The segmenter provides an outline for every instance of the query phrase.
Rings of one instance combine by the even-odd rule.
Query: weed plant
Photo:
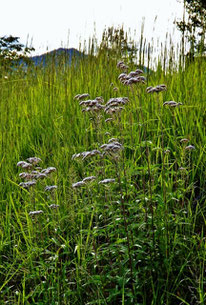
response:
[[[151,68],[152,58],[141,37],[141,52],[135,53],[135,44],[128,50],[128,39],[123,30],[110,29],[104,33],[102,42],[98,48],[92,43],[87,55],[67,68],[63,59],[60,65],[51,64],[46,67],[31,67],[10,71],[2,63],[0,70],[0,226],[0,304],[57,304],[61,305],[76,304],[169,305],[182,304],[193,305],[206,303],[205,253],[206,201],[205,167],[206,163],[206,113],[205,109],[206,93],[206,63],[204,58],[197,58],[184,66],[177,66],[171,51],[163,52],[156,69],[144,69],[144,58],[148,58],[147,66]],[[30,157],[40,158],[39,163],[33,162]],[[138,70],[137,74],[132,76],[128,73]],[[56,169],[48,173],[48,168]],[[124,77],[118,77],[124,72]]]

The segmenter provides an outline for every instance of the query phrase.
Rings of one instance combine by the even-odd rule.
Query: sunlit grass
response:
[[[129,86],[122,84],[118,78],[121,71],[117,66],[118,61],[123,59],[128,67],[128,72],[142,67],[135,64],[120,52],[118,39],[112,50],[107,45],[99,49],[97,56],[88,56],[66,68],[51,65],[45,69],[36,68],[8,73],[6,67],[1,66],[0,93],[0,180],[0,304],[157,304],[204,304],[206,300],[205,265],[205,199],[206,131],[205,127],[206,115],[205,107],[206,95],[206,61],[198,59],[183,68],[170,67],[165,71],[160,63],[156,71],[144,72],[147,81]],[[18,173],[25,171],[16,166],[18,162],[34,156],[41,158],[41,168],[56,167],[56,172],[44,180],[39,180],[34,187],[26,189],[19,185],[22,180]],[[82,112],[82,107],[74,96],[89,92],[91,100],[102,95],[105,104],[111,97],[129,97],[121,112],[110,114],[102,110],[98,112]],[[116,147],[116,154],[100,147],[109,143],[112,137],[122,145],[120,150]],[[154,87],[164,83],[168,90],[157,93],[147,93],[146,88],[150,86]],[[99,149],[101,154],[75,159],[72,155]],[[177,107],[163,106],[166,101],[183,103]],[[74,185],[89,176],[97,177],[90,182]],[[58,185],[50,194],[44,190],[47,185]],[[105,183],[105,179],[116,179],[110,183]],[[110,116],[114,120],[105,122]],[[188,143],[182,142],[184,138],[188,139]],[[34,215],[34,211],[43,211]]]

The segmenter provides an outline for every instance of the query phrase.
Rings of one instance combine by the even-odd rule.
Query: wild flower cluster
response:
[[[35,165],[43,161],[39,158],[35,157],[29,157],[31,158],[27,158],[26,161],[19,161],[17,164],[17,166],[22,168],[23,169],[27,170],[27,172],[21,172],[19,175],[20,178],[26,180],[26,182],[23,182],[19,183],[19,186],[24,187],[22,188],[28,189],[32,186],[36,185],[37,181],[37,180],[41,180],[47,178],[49,174],[56,171],[56,168],[54,167],[50,167],[43,169],[40,167]],[[47,190],[46,188],[49,186],[46,186],[45,190]]]
[[[123,145],[121,143],[120,144],[116,138],[113,138],[109,139],[109,140],[107,144],[100,145],[102,146],[100,148],[104,151],[102,155],[107,154],[113,155],[118,153],[123,149]]]
[[[195,150],[195,146],[191,144],[184,147],[184,149],[188,151],[190,151]],[[185,138],[184,138],[180,140],[180,143],[183,144],[187,144],[189,141],[189,139]]]
[[[19,173],[19,177],[24,181],[19,183],[20,187],[27,190],[28,191],[33,187],[40,183],[41,186],[40,180],[44,180],[48,181],[48,180],[53,172],[56,172],[56,168],[54,167],[43,168],[39,166],[39,163],[43,163],[41,159],[37,157],[30,157],[25,160],[27,161],[20,161],[17,163],[17,167],[19,167],[25,170],[27,170],[26,171]],[[57,185],[47,185],[45,186],[44,187],[44,192],[52,192],[52,191],[57,189]],[[33,211],[29,213],[30,216],[42,214],[44,212],[41,210],[37,211]],[[52,205],[48,206],[51,208],[57,208],[57,205]]]
[[[123,146],[116,138],[112,138],[108,140],[108,143],[103,144],[100,146],[100,150],[94,149],[96,150],[82,152],[82,153],[73,154],[72,159],[73,160],[82,158],[81,159],[82,161],[89,158],[94,156],[98,156],[102,159],[107,155],[114,158],[114,159],[118,158],[118,157],[120,153],[122,149],[123,151]],[[88,182],[89,182],[93,181],[97,179],[97,176],[88,176],[82,180],[72,184],[72,187],[75,188],[86,186]],[[103,179],[105,180],[101,180],[97,183],[102,184],[107,184],[116,180],[114,179]]]
[[[120,97],[110,98],[105,104],[103,97],[97,97],[92,100],[84,100],[79,102],[79,106],[83,107],[82,112],[97,112],[103,110],[103,114],[101,117],[103,118],[105,113],[111,115],[120,113],[124,108],[123,106],[130,102],[129,101],[128,97]],[[102,160],[107,156],[111,157],[115,159],[119,157],[118,156],[123,149],[123,145],[115,138],[108,139],[108,142],[98,146],[100,148],[87,151],[80,152],[72,155],[72,160],[79,160],[83,161],[97,156]],[[114,178],[110,178],[102,179],[95,175],[87,177],[80,181],[73,183],[72,186],[74,189],[87,186],[88,182],[94,181],[99,179],[98,184],[102,185],[111,183],[116,181]],[[113,121],[113,117],[105,118],[106,123]],[[74,97],[78,99],[83,95],[79,94]]]
[[[107,103],[106,102],[104,110],[106,114],[110,114],[111,115],[115,113],[122,112],[120,111],[124,110],[124,107],[121,107],[129,102],[129,99],[126,97],[116,97],[118,98],[113,98],[109,99]]]
[[[119,61],[117,64],[117,68],[119,68],[124,71],[126,71],[130,68],[122,61]]]
[[[102,104],[104,101],[102,97],[97,97],[93,100],[88,100],[82,101],[78,104],[83,107],[82,112],[98,112],[103,109],[104,109],[104,106]]]
[[[112,114],[121,112],[124,108],[123,106],[130,101],[129,100],[127,97],[118,97],[109,99],[106,103],[105,105],[103,97],[99,96],[101,97],[96,97],[95,99],[91,100],[92,99],[87,100],[83,100],[79,102],[79,104],[82,108],[82,112],[99,113],[100,111],[104,111],[107,114]],[[113,119],[107,119],[107,121],[105,122],[107,122]],[[86,94],[83,95],[86,96]]]
[[[142,83],[145,84],[146,80],[146,79],[143,75],[142,77],[143,71],[141,69],[137,69],[134,71],[129,72],[129,74],[125,73],[121,73],[118,77],[118,78],[122,84],[126,85],[130,85],[138,83]],[[121,62],[118,62],[117,67],[121,69],[125,67],[126,66],[123,61],[119,61]]]
[[[165,251],[169,258],[170,244],[171,239],[168,229],[176,221],[175,208],[170,216],[169,204],[171,194],[177,194],[176,189],[173,193],[173,184],[169,184],[171,179],[175,180],[176,186],[181,183],[179,176],[185,177],[190,164],[190,157],[195,148],[186,137],[175,141],[181,156],[179,163],[175,156],[176,151],[165,145],[164,125],[160,122],[159,128],[163,127],[157,141],[158,146],[151,150],[156,139],[152,142],[148,140],[149,130],[144,114],[140,118],[144,124],[137,124],[140,135],[131,147],[126,145],[127,138],[123,141],[123,126],[120,119],[121,112],[131,105],[128,97],[111,97],[107,102],[100,96],[90,99],[90,94],[84,93],[74,97],[85,116],[91,116],[105,122],[91,129],[97,141],[89,147],[84,147],[82,152],[74,153],[71,158],[78,177],[71,180],[72,199],[76,208],[76,200],[84,205],[80,207],[87,212],[83,214],[81,226],[77,224],[77,230],[81,229],[81,247],[77,243],[73,255],[79,249],[78,257],[85,259],[95,267],[90,275],[95,277],[97,272],[98,277],[109,273],[114,283],[118,282],[124,272],[125,280],[125,290],[130,291],[132,284],[138,290],[142,270],[146,269],[143,280],[147,280],[146,275],[150,276],[153,271],[153,263],[160,263]],[[43,163],[40,158],[30,157],[23,161],[18,161],[17,166],[23,170],[18,177],[24,181],[19,183],[20,188],[27,190],[29,195],[34,195],[33,191],[37,187],[43,189],[44,196],[48,199],[56,192],[57,186],[49,183],[53,173],[57,171],[55,167],[42,168],[38,165]],[[127,73],[129,68],[122,60],[116,66],[125,72],[117,77],[123,85],[145,84],[146,78],[142,75],[143,71],[139,69]],[[158,93],[158,97],[168,89],[164,83],[153,87],[148,86],[144,95]],[[158,246],[160,233],[170,237],[166,246],[160,254]],[[172,101],[165,101],[162,105],[162,116],[167,111],[164,107],[177,107],[183,104]],[[34,209],[28,213],[33,219],[45,213],[41,205],[37,210],[34,204]],[[136,156],[131,161],[135,163],[130,167],[130,159],[125,165],[125,159],[132,154]],[[48,208],[58,210],[59,204],[48,202]],[[71,249],[78,240],[77,236],[69,242]],[[109,259],[109,265],[104,267],[106,259]],[[119,130],[112,126],[118,123]],[[133,301],[136,291],[132,291]],[[111,130],[116,130],[119,135],[115,134]],[[91,202],[92,209],[86,204]],[[123,261],[121,268],[117,265]],[[180,200],[172,196],[172,200]],[[84,222],[84,217],[90,220]],[[90,244],[90,234],[93,238]],[[59,249],[56,253],[61,256]],[[111,126],[104,124],[111,122]],[[177,109],[170,113],[175,114]],[[137,300],[131,302],[138,304]],[[131,134],[134,130],[132,125]],[[160,231],[158,225],[162,226]],[[164,169],[168,166],[168,171]]]

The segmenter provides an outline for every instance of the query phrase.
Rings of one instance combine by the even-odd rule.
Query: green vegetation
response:
[[[130,85],[123,84],[125,78],[117,79],[121,73],[142,69],[146,58],[148,67],[152,62],[152,54],[148,54],[142,40],[137,54],[140,65],[134,64],[134,48],[121,50],[124,41],[118,33],[113,41],[107,39],[111,33],[105,38],[96,56],[92,55],[95,46],[90,47],[91,54],[70,67],[50,65],[44,69],[39,67],[9,71],[2,63],[0,76],[0,238],[0,304],[40,304],[62,305],[99,304],[145,305],[206,304],[206,280],[205,276],[206,248],[206,185],[205,181],[206,149],[206,63],[201,57],[184,67],[176,64],[173,50],[165,50],[158,60],[158,67],[154,71],[146,70],[140,82]],[[43,160],[37,164],[46,170],[44,180],[34,176],[29,180],[37,180],[33,186],[24,185],[21,172],[31,173],[33,169],[22,169],[17,163],[35,156]],[[89,92],[91,100],[101,96],[105,100],[99,99],[95,111],[88,109],[74,96]],[[120,98],[122,104],[105,109],[101,107],[114,97],[126,97],[130,100]],[[167,100],[182,103],[177,106],[165,103]],[[49,191],[46,186],[58,186]],[[89,182],[82,179],[94,176]],[[47,167],[56,167],[50,173]],[[164,83],[161,89],[153,88]],[[117,65],[120,60],[125,62]]]
[[[28,59],[27,55],[28,56],[31,52],[35,50],[33,47],[30,47],[22,45],[19,41],[20,37],[16,37],[9,35],[11,36],[6,36],[0,37],[0,66],[4,65],[4,70],[8,71],[7,72],[11,70],[11,67],[18,66],[19,62],[19,61],[24,59],[25,63]],[[1,68],[0,71],[1,73]]]
[[[206,44],[205,46],[206,40],[206,35],[205,37],[206,31],[206,4],[205,0],[184,0],[184,9],[183,20],[179,21],[176,23],[179,30],[181,30],[183,43],[182,42],[183,49],[184,47],[184,40],[188,42],[190,45],[190,49],[188,54],[191,59],[194,55],[203,54],[206,50]],[[187,18],[186,18],[185,14],[186,12],[187,14]]]

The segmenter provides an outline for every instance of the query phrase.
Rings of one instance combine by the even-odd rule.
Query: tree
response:
[[[11,36],[6,36],[0,37],[0,59],[1,63],[2,61],[6,63],[14,63],[14,61],[27,57],[28,53],[29,55],[31,51],[36,50],[32,47],[29,47],[25,46],[19,42],[20,37],[16,37],[9,35]]]
[[[103,52],[105,55],[105,51],[107,51],[108,55],[111,57],[122,59],[128,59],[132,62],[134,62],[135,58],[136,58],[137,48],[134,41],[129,37],[128,36],[127,32],[124,31],[123,27],[109,27],[103,31],[102,40],[99,49],[99,53]]]
[[[185,42],[184,39],[186,38],[190,44],[190,50],[189,52],[192,57],[195,53],[202,54],[206,49],[205,41],[206,27],[206,4],[205,0],[184,0],[184,8],[188,15],[188,19],[186,21],[185,16],[185,11],[184,14],[183,18],[184,19],[179,22],[177,22],[177,26],[182,33],[183,39],[183,43]]]

